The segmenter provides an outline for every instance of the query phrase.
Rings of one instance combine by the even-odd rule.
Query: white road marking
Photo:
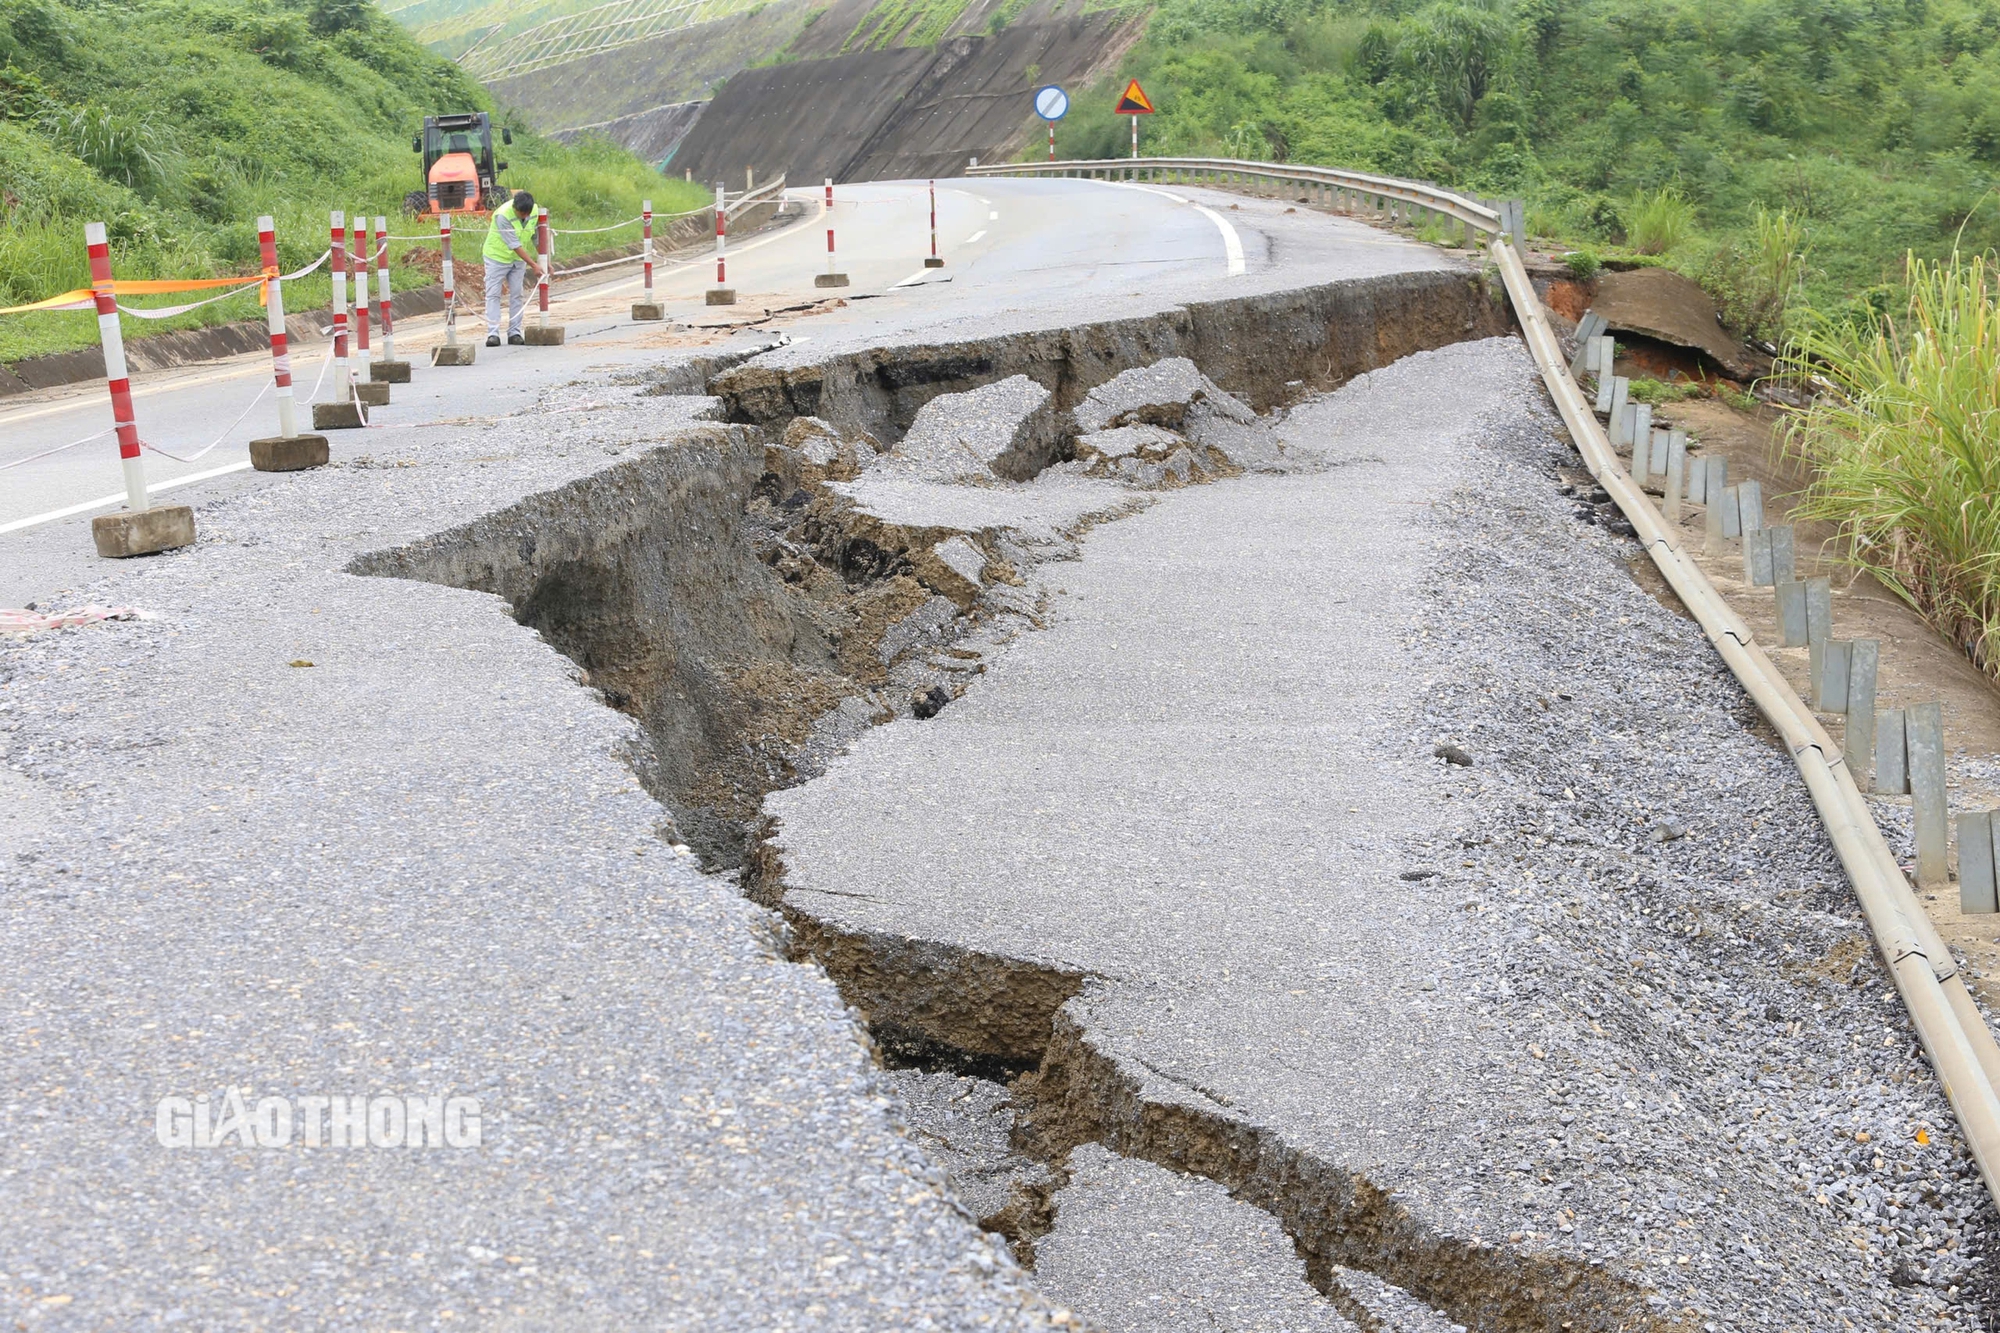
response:
[[[122,492],[26,518],[0,524],[0,534],[5,534],[90,511],[123,503],[127,496]],[[161,482],[148,483],[148,492],[154,493],[248,469],[252,466],[248,459],[233,464]]]
[[[964,244],[971,244],[976,243],[982,239],[987,233],[987,229],[982,229],[965,240]]]
[[[1158,188],[1127,182],[1099,182],[1115,188],[1135,190],[1155,194],[1178,203],[1190,204],[1215,224],[1222,236],[1228,276],[1239,276],[1246,272],[1245,258],[1240,236],[1232,224],[1218,212],[1182,196]]]
[[[898,282],[891,285],[891,289],[920,284],[928,277],[932,270],[924,269]]]
[[[1000,216],[997,211],[989,211],[989,221],[998,221]]]

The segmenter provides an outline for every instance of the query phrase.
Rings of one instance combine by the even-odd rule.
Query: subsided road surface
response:
[[[1236,276],[1215,223],[1171,197],[1080,182],[1040,182],[1020,196],[1052,215],[1124,218],[1044,277],[928,285],[791,323],[792,342],[715,376],[760,339],[565,351],[534,379],[467,381],[420,423],[336,448],[337,466],[205,499],[194,550],[85,572],[75,525],[40,529],[71,589],[147,616],[0,645],[1,1106],[0,1315],[40,1326],[946,1328],[1477,1328],[1976,1327],[1963,1287],[1993,1224],[1787,762],[1762,746],[1697,634],[1631,584],[1618,541],[1571,518],[1551,475],[1563,460],[1517,346],[1489,339],[1408,358],[1318,397],[1347,374],[1489,330],[1490,302],[1469,266],[1354,224],[1218,198],[1247,255]],[[1263,405],[1286,403],[1284,468],[1158,492],[1059,469],[1034,483],[933,488],[971,518],[890,523],[777,447],[805,399],[896,444],[925,399],[1020,367],[1063,398],[1179,346]],[[946,1085],[1009,1123],[991,1173],[1026,1185],[1000,1239],[979,1230],[970,1183],[925,1143],[914,1083]],[[696,800],[778,815],[753,871],[774,915],[677,846]],[[308,1146],[230,1119],[242,1103],[365,1096],[364,1146]],[[475,1097],[478,1144],[401,1147],[388,1098]],[[164,1097],[205,1098],[216,1147],[163,1147],[156,1113]],[[851,752],[812,763],[787,699],[834,705]],[[924,722],[897,696],[905,666],[961,672],[961,694]],[[668,781],[683,716],[718,697],[730,706],[690,743],[718,766]],[[1137,224],[1182,249],[1153,283],[1130,280]],[[946,531],[983,552],[948,578]],[[1431,757],[1440,739],[1465,747],[1470,769]]]

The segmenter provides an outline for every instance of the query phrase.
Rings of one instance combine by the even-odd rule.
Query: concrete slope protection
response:
[[[679,147],[668,169],[690,171],[697,180],[722,178],[749,165],[760,171],[786,171],[792,178],[849,180],[902,179],[956,175],[971,157],[989,161],[1011,156],[1027,137],[1030,93],[1043,83],[1082,84],[1101,66],[1133,21],[1123,13],[1111,12],[1044,23],[1014,25],[992,36],[948,38],[932,47],[892,48],[746,70],[729,79]]]

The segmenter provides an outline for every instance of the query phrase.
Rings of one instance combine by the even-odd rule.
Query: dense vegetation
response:
[[[325,248],[329,208],[390,216],[393,233],[418,229],[400,210],[404,194],[422,183],[410,140],[424,112],[491,107],[484,90],[416,42],[366,0],[0,0],[0,306],[28,302],[89,283],[81,229],[85,220],[104,220],[112,233],[115,270],[126,277],[199,277],[256,271],[255,216],[274,215],[286,268],[307,264]],[[666,182],[630,156],[603,143],[570,148],[538,139],[517,125],[504,180],[533,188],[567,227],[599,225],[635,214],[644,193],[663,211],[700,204],[680,182]],[[0,361],[93,342],[97,332],[87,314],[0,316]],[[124,321],[128,337],[166,327],[256,316],[256,297],[248,294],[172,322]],[[436,271],[414,247],[400,247],[398,282],[412,286]],[[328,299],[323,276],[287,295],[294,310]]]
[[[1126,123],[1109,112],[1121,79],[1137,74],[1160,110],[1140,128],[1145,149],[1357,166],[1530,200],[1530,230],[1582,248],[1581,268],[1597,253],[1647,252],[1704,280],[1739,324],[1776,335],[1785,306],[1848,315],[1899,307],[1905,252],[1932,258],[1987,249],[2000,239],[2000,203],[1992,188],[2000,160],[2000,5],[1987,0],[1493,0],[1165,0],[1112,83],[1084,97],[1059,132],[1065,154],[1111,157],[1128,151]]]

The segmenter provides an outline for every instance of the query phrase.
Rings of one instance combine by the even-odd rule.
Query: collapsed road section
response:
[[[1630,544],[1578,519],[1557,488],[1569,454],[1477,274],[1436,270],[1178,307],[1152,317],[929,345],[684,362],[560,387],[502,432],[410,435],[288,487],[216,505],[196,551],[118,577],[149,618],[6,648],[9,1078],[3,1302],[13,1316],[286,1325],[308,1309],[373,1324],[1204,1328],[1978,1328],[1976,1273],[1994,1222],[1795,777],[1688,623],[1633,583]],[[362,1137],[307,1149],[228,1107],[362,1097]],[[377,1103],[476,1100],[479,1142],[416,1143]],[[162,1112],[168,1096],[205,1108],[198,1132]]]

